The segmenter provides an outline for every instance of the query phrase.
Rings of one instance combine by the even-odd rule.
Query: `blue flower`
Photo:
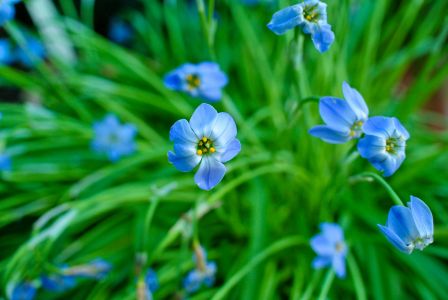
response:
[[[76,277],[81,277],[97,279],[101,279],[105,277],[109,272],[112,268],[110,263],[102,259],[96,259],[87,264],[74,266],[72,267],[63,268],[62,272],[64,275]]]
[[[115,115],[109,114],[101,121],[95,123],[93,127],[95,135],[91,145],[94,150],[98,152],[107,154],[111,161],[117,161],[120,157],[132,154],[135,150],[135,138],[137,131],[134,125],[128,123],[121,125],[118,119]]]
[[[326,124],[313,127],[309,132],[313,136],[320,138],[325,142],[337,144],[344,143],[355,138],[359,138],[362,133],[362,126],[368,117],[369,111],[367,106],[363,98],[357,90],[352,88],[344,81],[342,89],[346,101],[338,98],[330,97],[324,97],[320,99],[319,106],[320,115]]]
[[[9,64],[13,62],[14,58],[13,52],[11,50],[11,45],[8,39],[0,38],[0,63],[1,65],[5,65]]]
[[[131,41],[133,37],[133,30],[130,25],[123,21],[123,20],[113,18],[110,24],[109,31],[108,35],[110,39],[115,42],[119,44],[125,44]]]
[[[322,232],[312,238],[310,243],[312,248],[318,256],[313,260],[312,264],[313,268],[318,269],[329,266],[333,269],[338,277],[341,278],[345,277],[346,272],[345,263],[347,252],[347,247],[344,240],[344,234],[342,228],[338,224],[330,223],[323,223],[319,226]]]
[[[199,97],[208,101],[215,102],[221,99],[222,95],[221,89],[227,84],[228,80],[226,74],[222,72],[217,64],[212,62],[204,62],[196,65],[188,63],[182,65],[165,76],[164,81],[165,86],[171,90],[182,91],[194,97]]]
[[[33,300],[35,297],[37,289],[36,288],[32,283],[28,282],[24,282],[14,287],[11,297],[11,300]]]
[[[275,13],[272,18],[267,27],[277,35],[281,35],[297,26],[301,27],[303,32],[312,36],[313,43],[318,51],[322,53],[328,50],[334,40],[334,34],[327,22],[326,4],[317,0],[305,0],[304,2],[291,6],[285,8]]]
[[[159,284],[156,272],[153,269],[149,268],[146,273],[145,278],[145,283],[150,292],[153,293],[159,288]]]
[[[4,0],[0,1],[0,26],[2,26],[8,21],[14,18],[15,14],[15,9],[14,5],[19,2],[21,1],[19,0]]]
[[[411,196],[411,201],[407,203],[408,207],[400,206],[393,206],[389,212],[386,226],[378,225],[380,229],[387,239],[391,243],[399,250],[410,255],[415,248],[422,250],[427,246],[433,242],[434,227],[432,214],[428,206],[423,201],[416,197]]]
[[[24,47],[27,49],[24,49],[19,45],[16,51],[15,57],[17,61],[26,67],[33,67],[35,63],[36,63],[43,59],[46,55],[46,51],[44,45],[37,39],[29,34],[25,34],[25,43]]]
[[[63,292],[72,288],[76,286],[76,282],[75,277],[70,275],[56,274],[50,274],[52,275],[47,275],[41,276],[41,280],[42,286],[45,289],[49,291],[56,292]]]
[[[195,175],[194,179],[197,185],[202,189],[209,190],[216,186],[224,177],[226,170],[224,163],[235,157],[241,151],[241,145],[239,141],[236,137],[237,131],[236,125],[232,117],[228,114],[223,112],[219,113],[209,104],[201,104],[194,112],[189,122],[184,119],[178,121],[170,128],[170,140],[174,142],[174,152],[168,151],[168,159],[179,171],[188,172],[192,170],[199,164],[199,168]]]
[[[200,289],[204,285],[210,287],[214,284],[215,280],[215,276],[217,271],[217,266],[215,262],[207,262],[207,253],[203,248],[199,246],[195,246],[195,254],[193,257],[194,262],[195,260],[196,268],[188,273],[183,282],[184,287],[187,293],[192,293]]]
[[[368,119],[363,126],[363,131],[366,135],[358,142],[358,150],[361,156],[369,160],[376,169],[384,172],[383,176],[391,176],[401,165],[405,158],[406,141],[410,136],[408,132],[396,118],[380,117],[373,117]]]
[[[1,154],[0,152],[0,171],[7,171],[11,170],[11,164],[12,166],[11,159],[7,154]]]

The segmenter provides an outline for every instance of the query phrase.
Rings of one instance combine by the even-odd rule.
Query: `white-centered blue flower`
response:
[[[339,278],[345,277],[346,272],[345,261],[347,253],[347,247],[344,238],[344,234],[342,229],[338,224],[330,223],[323,223],[319,226],[322,232],[313,237],[310,243],[312,248],[318,256],[313,260],[312,264],[313,268],[318,269],[330,266]]]
[[[193,64],[187,63],[182,65],[165,76],[164,81],[165,86],[171,90],[182,91],[194,97],[198,97],[211,102],[215,102],[220,100],[222,96],[222,88],[228,83],[228,79],[225,73],[221,71],[218,64],[211,62],[205,62],[198,64]]]
[[[312,128],[309,132],[312,135],[321,139],[326,142],[336,144],[344,143],[353,139],[359,138],[362,133],[362,127],[368,118],[369,110],[362,96],[356,89],[352,88],[344,81],[342,88],[345,100],[333,97],[321,97],[319,104],[319,112],[326,125],[319,125]]]
[[[236,137],[237,133],[236,125],[232,117],[227,113],[224,112],[218,113],[211,105],[203,103],[194,112],[189,121],[183,119],[176,122],[170,129],[170,140],[174,142],[174,151],[168,151],[168,159],[179,171],[188,172],[192,170],[199,164],[199,168],[194,177],[196,184],[202,189],[209,190],[216,186],[224,177],[226,170],[224,163],[235,157],[241,151],[241,145],[239,141]]]
[[[408,132],[396,118],[384,117],[379,116],[375,117],[369,118],[362,127],[365,136],[359,140],[358,146],[358,150],[361,156],[369,161],[377,170],[382,171],[384,176],[391,176],[400,167],[406,156],[405,154],[406,142],[410,136]]]
[[[107,155],[112,162],[116,161],[122,157],[134,153],[136,148],[135,143],[135,137],[137,133],[136,127],[132,124],[121,124],[115,115],[109,114],[103,120],[96,122],[93,126],[95,136],[91,144],[93,150],[99,153],[103,153]]]
[[[408,207],[402,206],[393,206],[389,212],[386,226],[378,225],[380,229],[387,239],[391,243],[399,250],[410,255],[415,248],[421,250],[433,242],[434,229],[433,218],[430,208],[421,200],[417,197],[411,196],[411,201],[407,203]]]

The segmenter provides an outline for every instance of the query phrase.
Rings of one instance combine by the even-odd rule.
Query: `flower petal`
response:
[[[340,255],[334,255],[332,259],[332,267],[336,274],[339,278],[344,278],[346,274],[345,257],[346,256]]]
[[[315,269],[320,269],[325,267],[331,265],[332,261],[332,257],[330,256],[318,256],[312,260],[312,267]]]
[[[343,92],[345,99],[349,104],[357,116],[359,120],[367,120],[369,112],[368,108],[363,98],[359,92],[355,89],[351,87],[350,86],[347,82],[343,82]]]
[[[317,31],[316,29],[312,34],[312,40],[315,47],[320,53],[323,53],[327,51],[330,47],[334,41],[335,37],[335,36],[331,28],[328,24],[324,24],[326,25],[320,26]]]
[[[327,239],[327,237],[322,234],[318,234],[311,238],[310,244],[313,250],[320,256],[330,256],[334,255],[335,251],[335,244]]]
[[[203,103],[197,107],[190,119],[190,125],[196,135],[199,139],[203,137],[210,137],[211,131],[214,125],[215,120],[218,114],[216,110],[209,104]]]
[[[199,168],[194,177],[195,182],[201,189],[205,190],[209,190],[216,186],[223,178],[226,171],[226,167],[220,162],[211,156],[205,156],[202,160]]]
[[[339,131],[348,133],[351,127],[357,119],[355,114],[350,106],[347,101],[338,98],[332,97],[321,97],[319,104],[319,111],[322,118],[327,125],[334,129]]]
[[[408,245],[418,238],[419,234],[414,222],[414,220],[410,209],[406,207],[402,206],[393,206],[390,210],[388,216],[387,227],[391,229],[404,243]]]
[[[380,116],[376,116],[370,118],[364,123],[363,128],[364,133],[368,135],[373,135],[381,137],[387,138],[392,136],[395,130],[395,123],[393,119],[393,118],[384,117]]]
[[[397,118],[392,118],[396,129],[399,132],[400,136],[406,140],[409,139],[410,135],[409,133],[400,122]]]
[[[336,243],[345,241],[344,240],[344,234],[342,228],[338,224],[332,223],[322,223],[320,226],[323,235],[325,236],[327,240]]]
[[[402,252],[409,254],[413,251],[413,250],[406,246],[406,244],[390,229],[384,226],[378,224],[378,226],[381,231],[385,236],[389,242]]]
[[[241,144],[238,139],[235,138],[235,139],[228,143],[226,147],[223,149],[219,160],[223,163],[224,163],[232,159],[240,152],[241,148]]]
[[[225,147],[227,144],[235,139],[237,132],[236,125],[233,118],[227,113],[223,112],[217,114],[210,136],[211,139],[213,140],[217,147]]]
[[[278,35],[282,35],[287,31],[299,25],[303,22],[303,11],[301,6],[299,4],[287,7],[277,12],[273,15],[271,20],[267,26],[273,32]]]
[[[417,197],[411,196],[411,200],[408,204],[411,210],[412,215],[414,222],[421,237],[429,237],[433,236],[434,231],[433,218],[430,208],[421,200]]]
[[[201,156],[194,154],[196,153],[190,154],[186,153],[177,155],[177,154],[169,150],[168,154],[168,158],[169,162],[173,164],[178,170],[184,172],[188,172],[198,165],[201,160]]]
[[[346,142],[350,140],[351,139],[349,135],[343,132],[337,131],[333,129],[326,125],[318,125],[309,130],[309,134],[310,134],[315,137],[319,138],[328,143],[337,144],[341,144]]]
[[[196,144],[198,141],[200,139],[196,136],[187,120],[183,119],[176,121],[173,125],[170,130],[170,140],[174,142],[175,143],[187,143]]]
[[[381,161],[385,159],[388,154],[385,149],[386,145],[386,140],[382,137],[375,136],[371,135],[367,135],[359,140],[357,147],[361,157],[368,159],[373,159],[377,161]]]

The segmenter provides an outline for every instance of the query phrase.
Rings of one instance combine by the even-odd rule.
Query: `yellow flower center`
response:
[[[306,20],[310,22],[317,22],[319,18],[319,16],[318,12],[316,12],[317,5],[318,4],[311,6],[306,6],[303,11],[303,15]]]
[[[352,126],[350,130],[350,134],[349,132],[350,137],[354,137],[355,136],[359,133],[362,127],[363,123],[363,121],[356,121]]]
[[[194,74],[188,74],[186,77],[187,86],[189,90],[193,90],[198,88],[200,86],[201,82],[201,81],[198,75]]]
[[[214,153],[216,150],[213,145],[213,141],[210,139],[206,137],[204,137],[198,142],[197,149],[197,154],[201,156],[205,154],[212,153]]]
[[[394,138],[390,138],[386,140],[386,148],[385,146],[386,152],[393,154],[396,152],[395,149],[395,148],[397,145],[397,140]]]

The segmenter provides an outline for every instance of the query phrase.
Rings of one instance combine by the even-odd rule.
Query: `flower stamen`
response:
[[[209,153],[213,153],[217,151],[216,150],[213,145],[213,141],[210,139],[206,137],[203,137],[198,143],[197,147],[197,151],[196,153],[201,156],[202,155]]]
[[[201,82],[201,81],[198,75],[196,74],[188,74],[186,77],[187,87],[189,91],[194,90],[198,88],[200,86]]]

